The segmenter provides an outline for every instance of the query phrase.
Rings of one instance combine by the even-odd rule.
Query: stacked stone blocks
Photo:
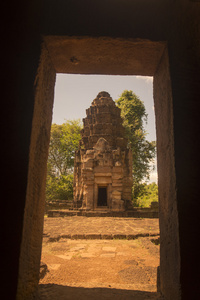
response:
[[[127,148],[127,140],[124,136],[124,129],[120,115],[120,110],[107,92],[100,92],[93,101],[91,107],[85,111],[87,116],[83,120],[84,127],[81,133],[82,137],[79,145],[79,149],[76,153],[75,157],[74,174],[74,206],[76,207],[77,203],[81,203],[81,208],[87,210],[107,209],[114,211],[124,211],[130,204],[131,200],[132,178],[132,169],[131,150]]]

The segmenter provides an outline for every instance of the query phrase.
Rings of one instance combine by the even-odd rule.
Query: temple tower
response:
[[[83,128],[81,133],[82,137],[79,144],[79,148],[76,152],[75,156],[74,173],[74,206],[89,210],[106,209],[114,211],[124,211],[130,204],[131,200],[132,178],[132,157],[131,150],[127,148],[127,140],[124,136],[125,129],[122,125],[122,120],[120,116],[120,110],[107,92],[100,92],[93,101],[89,109],[86,110],[86,118],[83,119]]]

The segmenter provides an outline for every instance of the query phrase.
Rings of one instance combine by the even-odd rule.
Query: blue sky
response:
[[[148,116],[148,123],[145,128],[147,132],[147,138],[149,141],[156,140],[155,125],[155,119],[153,97],[153,77],[137,76],[130,76],[96,75],[83,75],[61,74],[57,74],[56,79],[53,115],[53,123],[62,124],[67,120],[71,120],[80,118],[82,120],[86,115],[86,109],[90,107],[91,103],[100,91],[107,91],[114,100],[118,99],[121,93],[125,90],[131,90],[140,97],[140,98],[144,103]],[[156,181],[157,172],[153,172],[151,177],[151,181]]]

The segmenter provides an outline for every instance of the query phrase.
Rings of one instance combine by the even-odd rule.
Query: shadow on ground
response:
[[[159,293],[153,292],[138,291],[107,288],[94,288],[72,287],[62,285],[52,284],[39,284],[39,300],[77,300],[88,300],[92,299],[99,300],[111,299],[118,300],[144,300],[148,299],[155,300],[161,299]]]

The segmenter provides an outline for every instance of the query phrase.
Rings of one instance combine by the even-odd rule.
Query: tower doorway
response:
[[[97,206],[107,206],[107,187],[98,187],[98,199]]]

